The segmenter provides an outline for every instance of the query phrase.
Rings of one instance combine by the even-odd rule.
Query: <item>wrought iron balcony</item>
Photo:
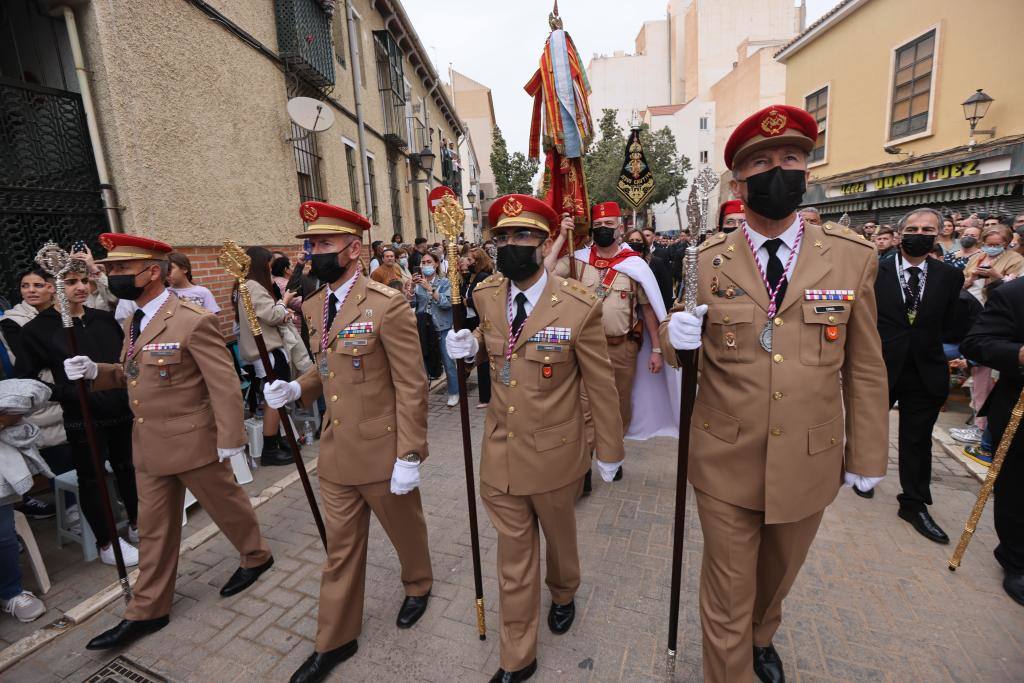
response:
[[[311,85],[318,87],[327,87],[335,84],[334,60],[331,36],[330,18],[325,14],[319,0],[275,0],[275,9],[279,54],[288,67]]]

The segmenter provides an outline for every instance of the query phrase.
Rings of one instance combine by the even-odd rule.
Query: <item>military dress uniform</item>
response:
[[[318,622],[315,651],[327,652],[355,640],[361,632],[370,512],[378,519],[395,548],[401,565],[401,577],[407,596],[428,596],[433,583],[425,519],[418,487],[406,495],[392,495],[389,484],[397,456],[415,453],[422,462],[427,456],[427,381],[422,362],[414,313],[400,292],[357,273],[342,301],[335,303],[336,312],[323,342],[324,302],[333,294],[328,285],[323,286],[301,304],[317,363],[299,378],[302,404],[311,405],[322,395],[327,405],[321,434],[318,473],[327,537],[327,559],[322,572]],[[300,237],[322,234],[360,234],[371,226],[368,219],[345,209],[318,202],[302,204],[302,217],[311,224]]]
[[[571,603],[581,581],[575,522],[575,503],[591,463],[579,393],[582,380],[591,392],[613,400],[594,404],[597,457],[611,464],[623,460],[623,435],[617,411],[616,390],[601,318],[601,301],[576,281],[543,273],[535,287],[536,300],[515,343],[509,348],[509,298],[512,282],[498,274],[481,282],[474,291],[474,304],[481,322],[473,333],[480,345],[479,357],[489,357],[494,389],[486,415],[480,469],[480,495],[498,535],[498,564],[501,622],[500,668],[508,672],[523,670],[535,660],[541,584],[538,521],[546,539],[546,582],[555,605]],[[557,215],[545,203],[528,196],[510,195],[496,200],[491,210],[491,224],[498,228],[521,226],[548,232]],[[502,375],[507,360],[508,374]]]
[[[833,501],[843,483],[844,471],[868,477],[884,476],[887,463],[887,386],[876,322],[874,287],[877,259],[872,248],[853,231],[835,224],[806,225],[781,303],[770,321],[768,315],[770,297],[743,228],[711,236],[699,250],[697,303],[708,305],[702,334],[699,385],[691,422],[688,477],[695,490],[704,539],[700,595],[704,676],[709,681],[752,681],[752,647],[769,648],[781,620],[781,605],[802,566],[826,507]],[[788,106],[761,111],[736,130],[750,142],[765,145],[765,137],[750,130],[766,117],[771,117],[771,130],[809,149],[812,139],[791,127],[805,124]],[[662,343],[668,346],[668,319],[661,324]],[[770,332],[770,352],[761,345],[767,325]],[[778,117],[791,119],[787,128],[778,128]],[[805,127],[818,130],[812,117]],[[727,165],[733,166],[727,146]]]
[[[218,449],[237,449],[246,443],[239,381],[215,315],[166,291],[136,313],[152,308],[152,314],[143,313],[137,335],[131,317],[126,322],[120,364],[97,364],[97,375],[91,384],[94,391],[126,387],[134,419],[132,445],[139,499],[140,570],[133,597],[124,614],[126,621],[145,621],[167,616],[172,605],[181,536],[181,517],[187,487],[240,554],[240,566],[247,569],[263,567],[272,561],[271,553],[260,532],[257,518],[246,493],[235,481],[230,463],[219,460]],[[101,262],[149,259],[165,260],[172,247],[156,241],[124,234],[105,234],[101,238],[109,256]]]

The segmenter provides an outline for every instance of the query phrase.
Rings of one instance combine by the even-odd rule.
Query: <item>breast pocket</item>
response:
[[[572,350],[570,344],[540,344],[531,342],[525,346],[525,358],[531,365],[530,376],[535,378],[536,386],[542,389],[556,381],[565,371],[565,363],[569,360]]]
[[[330,368],[343,383],[360,384],[383,372],[386,364],[376,336],[341,338],[336,340],[333,345],[333,351],[330,355]]]
[[[143,372],[147,375],[147,379],[161,387],[169,387],[181,379],[179,375],[182,356],[180,349],[171,351],[143,351],[139,361],[143,368]]]
[[[802,305],[803,321],[800,334],[800,356],[802,364],[814,366],[837,364],[842,362],[847,334],[847,330],[852,304],[848,302],[806,302]]]
[[[706,347],[705,352],[712,352],[717,359],[727,362],[746,363],[753,363],[755,359],[755,349],[758,345],[757,332],[754,328],[754,303],[733,303],[731,304],[711,304],[707,313]]]

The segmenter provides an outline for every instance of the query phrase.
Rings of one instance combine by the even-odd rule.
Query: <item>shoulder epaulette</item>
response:
[[[843,238],[862,246],[874,248],[874,244],[866,239],[856,231],[849,227],[844,226],[838,223],[829,221],[822,225],[822,231],[828,236]]]
[[[714,246],[720,245],[726,238],[727,234],[723,232],[718,232],[705,239],[705,241],[699,246],[698,250],[699,252]]]
[[[371,289],[389,298],[390,298],[398,294],[398,291],[389,286],[380,283],[374,280],[369,280],[367,284],[368,289]]]
[[[598,300],[597,296],[578,281],[574,279],[566,277],[566,278],[557,279],[557,286],[560,291],[576,298],[592,306],[597,304]]]
[[[179,299],[179,306],[200,314],[208,314],[212,315],[211,311],[193,302]]]
[[[499,273],[495,273],[480,282],[475,288],[478,289],[500,285],[504,281],[504,276]]]

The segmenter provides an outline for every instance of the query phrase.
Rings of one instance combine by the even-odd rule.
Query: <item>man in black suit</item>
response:
[[[960,345],[961,353],[970,360],[1000,371],[1000,377],[979,413],[988,417],[988,424],[994,443],[999,443],[1009,420],[1011,412],[1024,387],[1024,278],[999,285],[990,291],[986,306],[975,325]],[[1012,441],[994,486],[994,521],[999,544],[993,553],[1005,571],[1003,586],[1009,596],[1024,606],[1024,486],[1024,429],[1019,429]]]
[[[918,208],[904,215],[899,224],[901,238],[899,253],[892,258],[880,260],[875,289],[878,312],[878,325],[888,377],[890,406],[899,403],[899,471],[901,487],[899,515],[925,537],[937,543],[949,543],[949,538],[930,516],[926,507],[932,503],[930,490],[932,430],[949,392],[948,367],[942,344],[955,324],[956,304],[964,282],[963,274],[957,269],[929,256],[943,222],[942,214],[932,208]]]

